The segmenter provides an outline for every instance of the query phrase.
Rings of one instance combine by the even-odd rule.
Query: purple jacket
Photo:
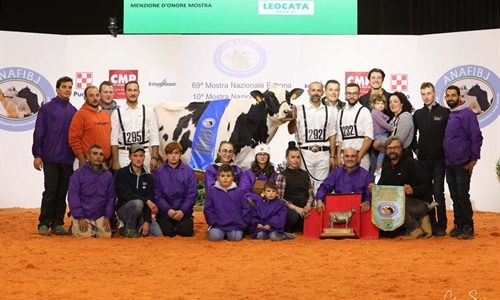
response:
[[[68,133],[72,118],[77,110],[69,101],[56,97],[47,103],[41,106],[37,117],[35,129],[33,135],[32,153],[35,158],[40,157],[43,162],[73,164],[75,157],[73,151],[69,145],[68,138]]]
[[[362,202],[371,201],[371,193],[368,187],[369,183],[374,183],[374,176],[364,169],[357,165],[350,175],[347,171],[344,164],[342,167],[336,169],[332,172],[329,175],[321,184],[316,193],[316,199],[324,201],[326,195],[333,192],[338,193],[362,193]]]
[[[459,165],[463,163],[466,163],[472,160],[476,161],[480,159],[480,150],[482,145],[483,137],[476,116],[468,106],[467,102],[463,102],[462,104],[451,110],[446,128],[443,144],[446,165]]]
[[[160,214],[166,218],[169,218],[168,213],[169,209],[177,210],[181,210],[185,216],[191,216],[193,212],[193,207],[197,199],[198,190],[197,189],[197,182],[195,174],[192,168],[180,161],[178,165],[174,169],[166,162],[162,165],[153,173],[153,177],[155,185],[154,201],[158,208]]]
[[[206,198],[204,205],[204,214],[207,224],[212,227],[225,231],[233,230],[238,231],[244,231],[250,222],[251,214],[251,207],[241,189],[234,183],[227,189],[221,187],[217,181],[215,185],[207,189]]]
[[[113,178],[112,174],[107,170],[101,167],[96,173],[88,161],[84,166],[77,169],[71,176],[68,191],[68,204],[73,218],[78,220],[83,219],[96,220],[103,216],[109,219],[113,217],[114,213],[115,194]]]
[[[241,178],[239,186],[244,193],[245,197],[250,199],[255,202],[261,200],[262,196],[252,193],[252,190],[255,183],[256,179],[251,169],[247,169],[243,174],[242,178]],[[258,177],[259,180],[267,181],[271,180],[267,176],[259,172]],[[275,182],[278,175],[277,171],[275,173],[272,180],[274,182]]]
[[[215,184],[215,183],[218,179],[218,167],[220,167],[221,163],[216,161],[215,164],[216,166],[212,165],[208,167],[205,173],[204,178],[204,183],[205,189],[207,189]],[[243,174],[243,173],[242,169],[238,166],[233,164],[231,164],[232,168],[235,173],[234,181],[238,186]]]
[[[270,225],[271,228],[268,232],[276,231],[280,233],[283,233],[286,220],[287,210],[286,204],[284,202],[277,198],[271,201],[267,200],[264,196],[260,200],[255,202],[255,205],[252,210],[252,215],[250,228],[253,230],[252,238],[256,238],[258,233],[262,231],[268,231],[262,228],[257,228],[258,224],[266,225]]]
[[[383,112],[376,109],[372,109],[371,113],[372,115],[373,123],[374,135],[382,133],[391,131],[392,130],[392,126],[388,124],[389,118],[389,116],[385,115]]]

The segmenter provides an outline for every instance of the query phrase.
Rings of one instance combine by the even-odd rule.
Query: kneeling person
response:
[[[208,232],[208,236],[211,241],[216,241],[223,240],[227,235],[227,239],[231,241],[241,241],[243,238],[243,234],[250,221],[251,215],[251,207],[243,192],[234,182],[234,171],[230,165],[224,164],[218,168],[218,179],[215,184],[207,190],[204,208],[204,214],[206,221],[209,226]]]
[[[121,221],[125,222],[125,226],[120,229],[120,234],[127,237],[134,238],[142,236],[160,236],[162,233],[161,229],[157,222],[152,218],[152,214],[158,214],[158,209],[152,200],[154,195],[154,181],[152,176],[146,170],[143,164],[145,159],[145,150],[143,146],[139,144],[133,144],[129,150],[129,154],[130,164],[118,170],[115,176],[115,187],[118,199],[116,210]]]
[[[261,201],[257,201],[252,209],[251,228],[253,230],[252,239],[269,239],[272,241],[281,241],[284,237],[284,230],[287,214],[287,209],[286,205],[283,201],[279,201],[276,182],[268,181],[264,186],[264,196]]]
[[[114,213],[114,202],[116,194],[113,185],[113,181],[112,174],[102,166],[104,156],[104,152],[101,146],[95,144],[91,146],[88,151],[88,161],[81,167],[75,171],[71,177],[68,192],[68,204],[73,217],[72,226],[72,232],[77,237],[111,237],[111,232],[110,219]]]
[[[192,168],[185,164],[180,159],[182,152],[182,146],[177,142],[170,142],[165,148],[167,162],[158,168],[153,174],[155,188],[154,201],[158,208],[157,221],[161,228],[163,235],[173,237],[177,234],[184,237],[194,236],[193,207],[197,198],[197,182],[195,174]]]

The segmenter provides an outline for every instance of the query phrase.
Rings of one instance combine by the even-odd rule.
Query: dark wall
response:
[[[358,34],[385,34],[416,35],[486,29],[500,28],[500,0],[358,0]],[[123,0],[82,0],[78,1],[44,0],[0,0],[0,30],[61,34],[108,34],[108,17],[116,16],[119,28],[123,28]]]

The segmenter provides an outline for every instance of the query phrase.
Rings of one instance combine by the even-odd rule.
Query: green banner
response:
[[[202,2],[178,1],[124,0],[124,34],[131,34],[348,34],[353,35],[357,34],[357,0],[325,0],[303,1],[215,0],[206,0]]]
[[[386,231],[392,231],[403,225],[405,218],[405,196],[404,187],[400,186],[386,186],[376,185],[373,187],[372,198],[372,221],[379,229]]]

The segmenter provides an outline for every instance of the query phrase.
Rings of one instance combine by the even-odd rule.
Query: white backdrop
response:
[[[383,69],[386,74],[384,89],[391,91],[390,74],[406,74],[408,81],[406,93],[415,107],[419,109],[423,105],[419,95],[420,82],[427,81],[435,83],[449,70],[460,65],[477,65],[485,67],[500,76],[500,29],[448,34],[417,36],[266,36],[194,35],[189,36],[171,35],[96,36],[66,36],[8,32],[0,32],[0,69],[15,67],[21,67],[33,70],[47,78],[54,87],[58,78],[65,75],[75,78],[77,72],[91,72],[94,86],[109,78],[111,70],[137,71],[141,90],[140,103],[152,103],[163,101],[201,101],[226,97],[248,97],[254,86],[264,86],[259,90],[265,90],[268,83],[276,82],[291,88],[300,87],[306,89],[309,82],[317,80],[325,82],[329,79],[336,79],[342,83],[342,92],[346,82],[345,72],[367,71],[374,67]],[[43,174],[33,168],[31,150],[33,131],[12,132],[0,129],[0,208],[15,207],[39,207],[43,185]],[[472,181],[471,196],[475,210],[500,212],[500,185],[496,178],[494,164],[500,156],[500,117],[483,129],[484,141],[481,160],[477,164]],[[294,139],[283,125],[270,145],[272,150],[271,160],[276,164],[283,161],[287,142]],[[77,89],[75,84],[71,102],[79,109],[83,103],[83,89]],[[305,92],[294,104],[300,104],[309,100]],[[500,92],[500,86],[494,86],[496,92]],[[451,209],[448,192],[448,204]]]

